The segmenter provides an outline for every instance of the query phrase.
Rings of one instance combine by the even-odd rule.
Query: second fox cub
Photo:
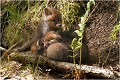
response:
[[[59,34],[54,31],[50,31],[48,32],[44,35],[44,38],[40,39],[42,40],[39,40],[33,44],[32,43],[31,49],[32,54],[33,53],[37,53],[40,49],[42,52],[41,52],[42,54],[43,50],[41,50],[45,48],[46,49],[49,45],[57,42],[61,40],[62,40],[62,38]]]
[[[61,13],[60,15],[59,11],[56,10],[52,8],[47,7],[49,8],[45,8],[45,11],[43,17],[41,19],[41,23],[40,21],[39,26],[37,26],[36,30],[35,28],[33,39],[32,37],[31,41],[29,41],[21,47],[14,50],[15,51],[24,51],[30,48],[32,44],[36,43],[39,39],[41,43],[41,38],[42,38],[44,34],[51,30],[55,31],[59,29],[60,27],[61,29]]]
[[[73,62],[73,58],[69,57],[73,55],[73,53],[68,50],[72,49],[69,47],[69,44],[64,43],[63,39],[59,34],[54,31],[50,31],[44,35],[44,41],[43,42],[45,43],[43,43],[45,47],[45,51],[44,55],[51,59],[62,61]],[[84,35],[82,49],[82,58],[81,56],[82,60],[81,59],[82,63],[87,63],[88,59],[89,53],[85,38],[85,33]],[[79,56],[80,58],[80,50],[79,50],[75,52],[75,56],[76,54],[75,59],[76,63],[79,63],[80,59]]]
[[[61,42],[62,41],[62,37],[56,32],[54,31],[50,31],[46,33],[42,39],[42,41],[44,45],[45,49],[46,48],[50,45],[57,42]]]
[[[44,56],[48,57],[48,58],[56,60],[63,61],[71,62],[70,59],[69,55],[71,55],[71,52],[70,54],[68,46],[63,43],[62,42],[62,38],[57,32],[53,31],[48,31],[50,32],[46,33],[43,39],[43,41],[45,48]]]
[[[43,44],[40,39],[39,41],[38,39],[38,41],[32,44],[30,48],[30,49],[33,54],[37,54],[37,53],[41,52],[41,54],[42,54],[44,50],[43,51],[44,47]]]
[[[70,53],[68,48],[65,44],[61,43],[54,43],[50,45],[46,50],[46,56],[51,59],[56,60],[68,62],[72,62],[70,56],[72,56],[72,54]]]

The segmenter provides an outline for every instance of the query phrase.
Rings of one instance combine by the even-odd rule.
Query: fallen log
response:
[[[51,60],[46,57],[44,57],[40,55],[35,55],[30,53],[30,52],[23,53],[17,52],[13,52],[15,53],[11,53],[9,56],[10,59],[13,60],[17,61],[23,64],[25,64],[32,63],[37,64],[41,66],[48,66],[52,69],[63,72],[66,71],[70,71],[74,70],[74,65],[73,63],[63,62]],[[119,77],[115,75],[114,72],[108,69],[106,69],[95,66],[81,65],[81,68],[80,65],[76,64],[77,69],[80,70],[80,69],[84,71],[85,71],[85,73],[94,77],[103,78],[109,78],[114,79]]]

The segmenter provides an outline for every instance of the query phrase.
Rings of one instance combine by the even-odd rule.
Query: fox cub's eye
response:
[[[51,38],[47,40],[48,42],[52,40]]]
[[[55,19],[52,19],[54,20],[50,20],[53,22],[55,22]]]

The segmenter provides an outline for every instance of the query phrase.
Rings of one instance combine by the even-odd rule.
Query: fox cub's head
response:
[[[47,32],[44,36],[44,38],[42,38],[42,41],[44,45],[44,47],[47,47],[52,44],[58,42],[62,41],[62,37],[57,33],[54,31],[51,31]]]
[[[46,9],[45,7],[44,17],[43,15],[43,20],[47,22],[47,23],[50,28],[50,30],[55,30],[62,27],[61,25],[62,21],[61,23],[62,20],[61,13],[58,11],[56,9],[47,7]]]

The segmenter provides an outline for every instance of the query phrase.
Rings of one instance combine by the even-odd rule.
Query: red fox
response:
[[[63,39],[62,38],[57,32],[53,31],[50,31],[44,35],[44,38],[42,38],[42,42],[43,42],[45,48],[46,46],[46,49],[49,45],[54,43],[59,42]]]
[[[39,50],[41,50],[40,52],[42,53],[44,50],[41,49],[47,48],[51,44],[59,41],[62,40],[62,37],[60,35],[58,35],[58,33],[55,32],[55,31],[50,31],[45,34],[44,38],[41,39],[41,40],[38,40],[37,42],[34,43],[34,44],[32,44],[31,48],[30,48],[32,53],[36,54],[35,53],[38,53]],[[41,52],[41,51],[43,51]]]
[[[69,51],[68,47],[62,43],[54,43],[50,45],[46,50],[46,56],[51,59],[60,61],[71,62],[71,60],[70,56],[72,55]]]
[[[44,50],[42,49],[44,49],[43,44],[39,39],[38,41],[32,44],[30,48],[30,49],[33,54],[37,54],[37,53],[41,52],[41,54],[42,54]]]
[[[44,42],[43,43],[45,47],[46,45],[45,50],[45,51],[44,55],[51,59],[62,61],[73,62],[73,58],[69,57],[73,55],[73,53],[68,50],[72,50],[71,49],[69,45],[71,44],[66,44],[63,40],[62,42],[63,39],[60,35],[53,31],[50,31],[44,35]],[[84,34],[82,49],[82,58],[81,56],[82,60],[81,59],[82,63],[87,63],[89,54],[88,47],[86,43],[85,36]],[[79,63],[80,59],[80,53],[79,55],[80,51],[81,50],[79,50],[75,52],[75,56],[76,54],[75,59],[76,63]]]
[[[35,28],[33,39],[32,37],[31,41],[29,41],[21,47],[14,49],[14,51],[24,51],[30,48],[32,44],[36,43],[39,39],[41,43],[41,37],[42,39],[43,35],[49,31],[54,30],[52,31],[57,31],[60,27],[61,29],[61,16],[60,12],[52,8],[48,8],[50,7],[46,8],[45,7],[45,11],[40,23],[39,26],[37,26],[36,30]]]
[[[69,48],[66,44],[62,43],[62,39],[63,41],[62,37],[56,32],[54,31],[50,31],[44,35],[43,42],[45,49],[43,50],[45,50],[43,55],[51,59],[56,60],[70,62],[70,57],[68,56],[72,53],[69,52]]]

